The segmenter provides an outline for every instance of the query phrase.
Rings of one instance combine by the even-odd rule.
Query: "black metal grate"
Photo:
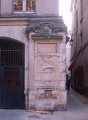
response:
[[[1,55],[0,59],[1,58],[0,62],[1,60],[1,66],[4,67],[4,86],[7,87],[19,87],[20,85],[20,76],[21,78],[20,73],[20,67],[23,66],[24,61],[22,60],[24,60],[23,57],[23,48],[24,50],[23,46],[19,47],[10,47],[12,46],[8,47],[10,46],[6,47],[7,46],[3,47],[3,45],[0,50]]]
[[[21,58],[23,58],[23,47],[2,47],[1,50],[1,66],[23,66],[23,62],[25,62],[22,60],[25,60]]]
[[[19,87],[20,85],[20,68],[18,67],[5,67],[5,74],[4,72],[5,76],[4,79],[5,77],[4,82],[4,86],[7,87]]]
[[[14,42],[16,41],[2,39],[0,42],[0,108],[24,108],[24,45],[18,42]]]

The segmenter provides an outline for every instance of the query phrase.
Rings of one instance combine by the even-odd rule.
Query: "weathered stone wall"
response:
[[[48,3],[47,0],[40,0],[42,1],[38,0],[35,0],[35,13],[38,15],[43,15],[41,16],[48,15],[59,15],[59,0],[53,0],[55,1],[51,0],[48,0]],[[8,16],[8,14],[13,14],[11,15],[15,14],[14,11],[14,0],[10,0],[6,1],[7,0],[1,0],[1,14],[4,14]],[[23,14],[24,16],[24,13],[19,14],[20,10],[17,15],[16,13],[16,15],[21,16]],[[27,14],[30,14],[28,13],[24,12]]]
[[[30,82],[29,88],[30,86],[29,97],[29,109],[44,110],[66,110],[67,98],[67,94],[65,88],[65,78],[66,70],[65,72],[66,63],[65,59],[66,49],[66,37],[64,34],[63,39],[64,40],[54,39],[47,39],[33,40],[30,34],[30,45],[32,52],[35,51],[31,54],[33,55],[29,66],[32,66],[32,71],[30,75]]]
[[[32,19],[33,23],[30,22],[31,27],[28,28],[29,30],[31,29],[32,31],[27,34],[27,27],[28,20],[26,20],[22,19],[20,23],[17,18],[14,22],[13,18],[12,20],[9,20],[9,18],[7,23],[6,20],[2,21],[3,26],[0,27],[0,37],[10,38],[12,40],[16,40],[16,41],[24,43],[25,47],[25,65],[24,72],[25,76],[24,81],[25,87],[24,91],[25,97],[25,106],[27,109],[42,110],[64,110],[66,109],[67,99],[67,95],[65,87],[65,83],[66,81],[65,77],[66,73],[65,68],[66,60],[65,62],[66,54],[66,37],[65,32],[60,32],[66,30],[65,27],[60,18],[59,23],[58,25],[58,23],[56,24],[55,20],[51,21],[47,20],[42,21],[41,19],[37,20],[37,23],[33,20]],[[10,24],[7,26],[5,25]],[[61,27],[62,25],[62,29]]]

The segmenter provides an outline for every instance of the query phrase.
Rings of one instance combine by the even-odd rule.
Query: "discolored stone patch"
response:
[[[31,115],[27,117],[32,118],[38,118],[39,120],[40,116],[36,115]]]

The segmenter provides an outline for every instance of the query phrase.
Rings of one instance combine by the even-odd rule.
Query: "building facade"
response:
[[[73,43],[71,49],[71,64],[69,68],[71,70],[72,76],[72,88],[73,88],[77,91],[83,94],[87,97],[88,97],[88,79],[87,81],[88,77],[88,54],[87,56],[88,52],[87,53],[88,49],[88,35],[87,31],[88,27],[87,22],[88,24],[87,20],[88,16],[87,11],[88,13],[88,1],[86,0],[72,0],[71,8],[73,20],[72,23],[72,37]]]
[[[68,69],[68,68],[70,65],[71,53],[71,47],[70,43],[71,35],[71,30],[68,30],[68,34],[69,40],[67,40],[66,47],[66,74],[68,74],[71,78],[71,73]]]
[[[65,62],[66,48],[66,29],[67,29],[62,19],[62,17],[59,17],[58,10],[59,9],[58,5],[59,5],[58,0],[47,0],[33,0],[1,0],[0,3],[0,58],[0,108],[24,108],[34,110],[64,110],[66,109],[67,99],[67,95],[65,87],[66,73],[65,67],[66,61]]]

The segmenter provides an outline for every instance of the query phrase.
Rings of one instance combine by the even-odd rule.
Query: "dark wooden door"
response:
[[[0,108],[24,108],[24,46],[18,45],[17,46],[13,47],[15,46],[1,46],[0,53],[1,58],[0,61]]]

